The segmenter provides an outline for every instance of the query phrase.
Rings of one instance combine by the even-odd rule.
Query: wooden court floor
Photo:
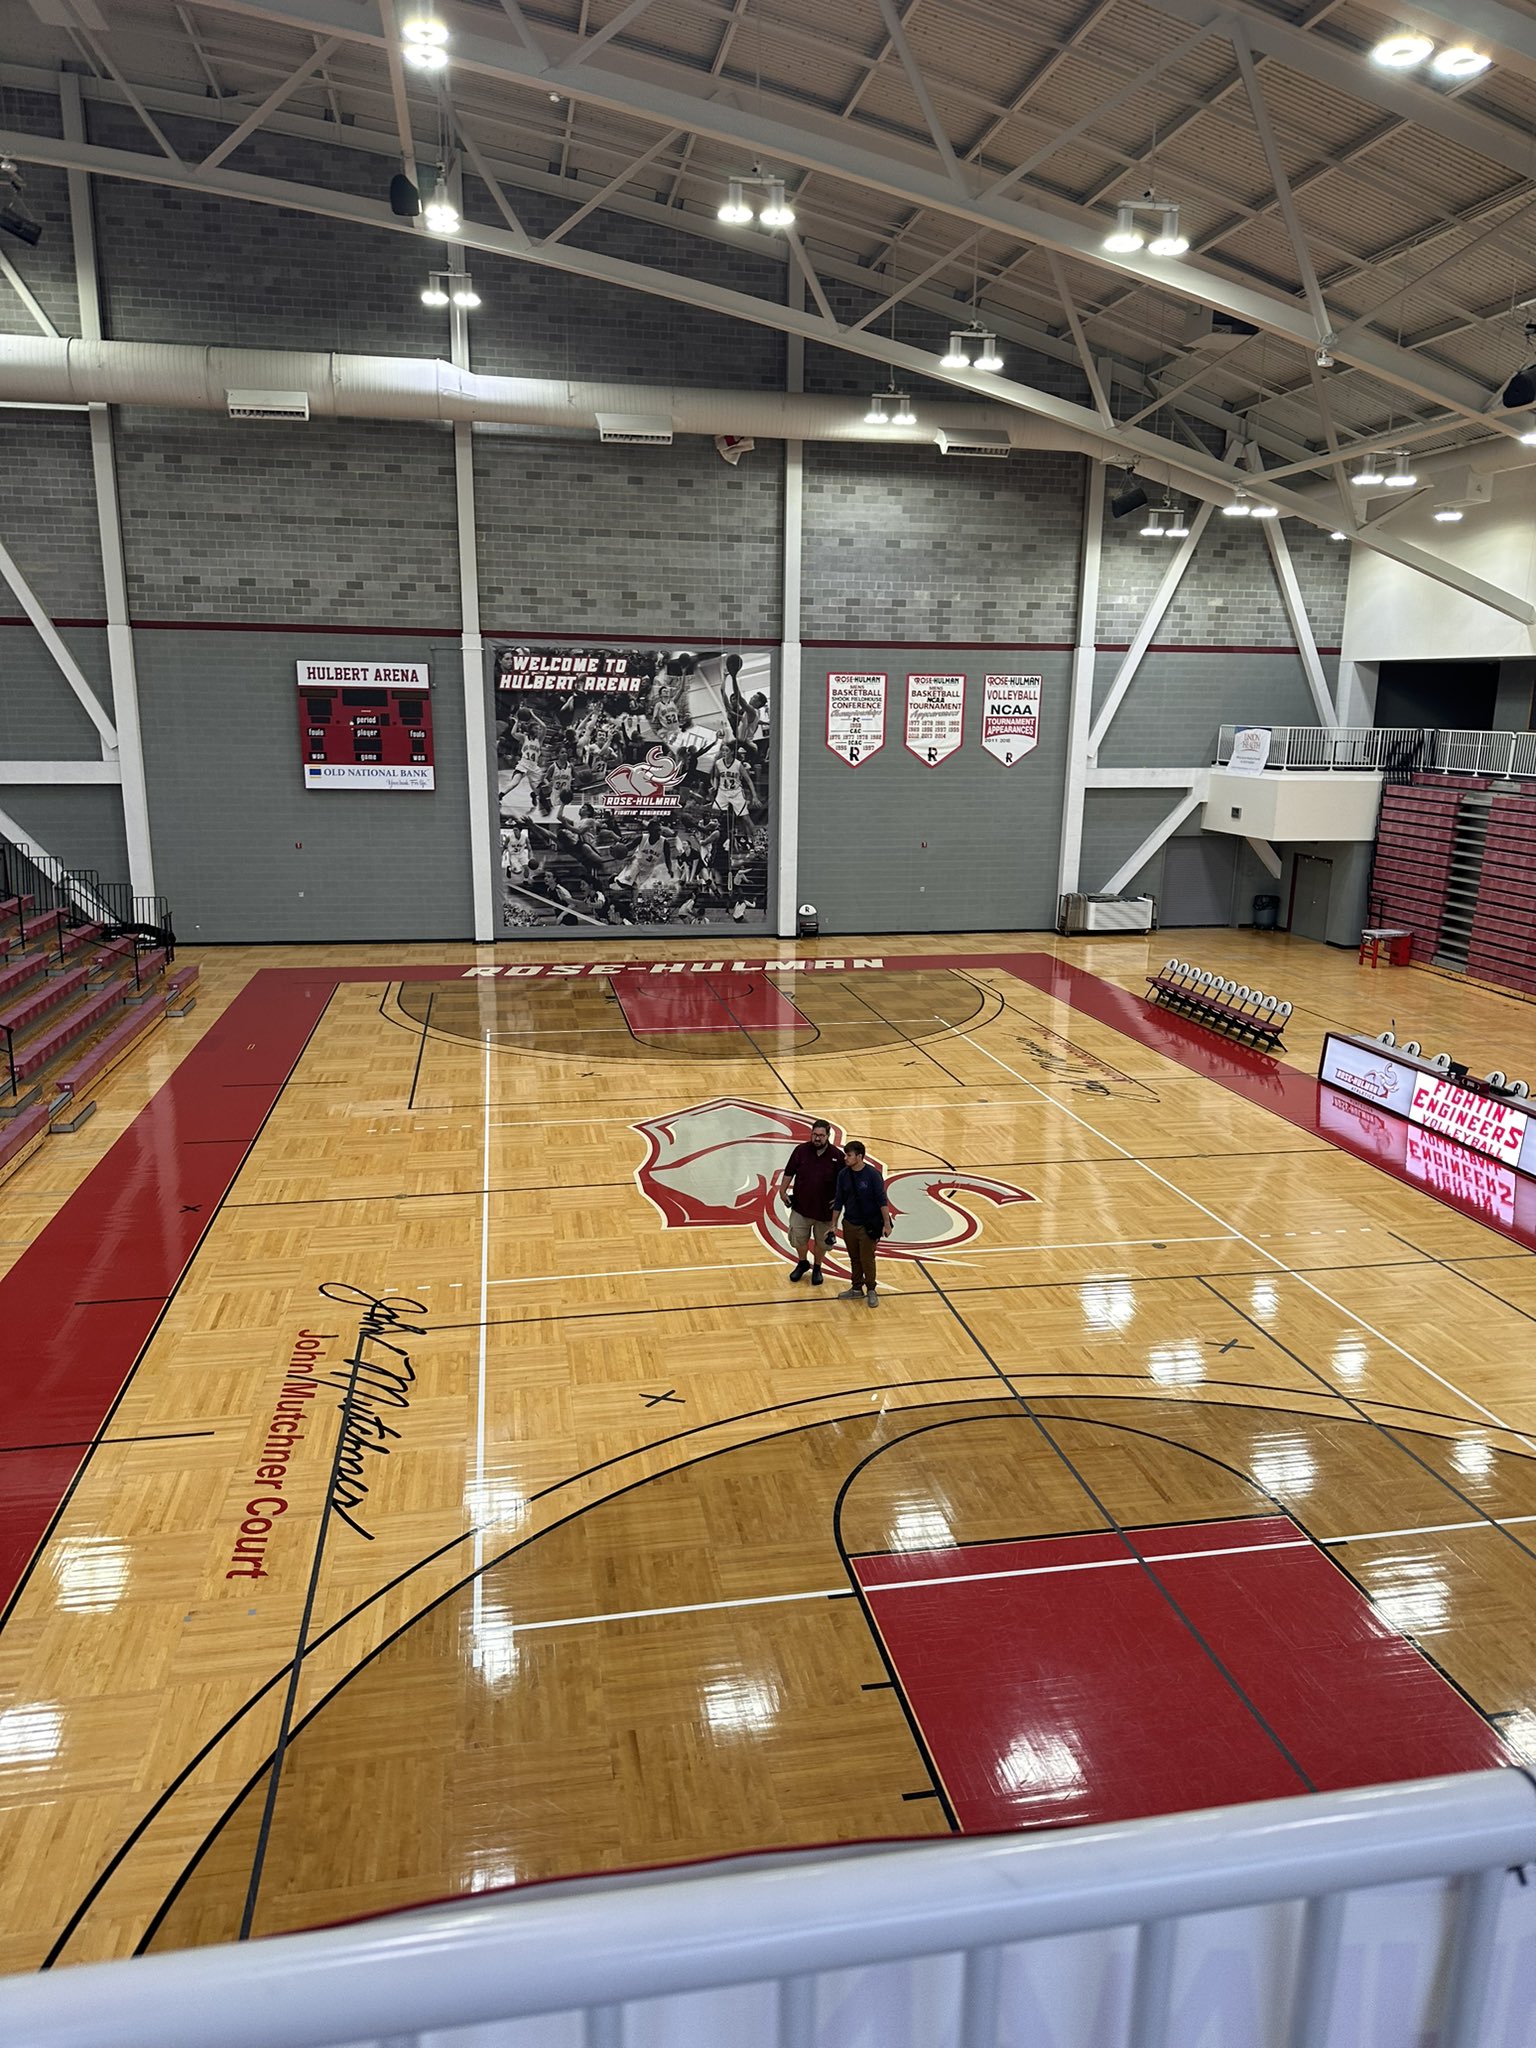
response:
[[[1217,933],[1066,943],[1040,934],[817,943],[799,972],[761,970],[791,952],[726,942],[709,959],[680,943],[606,954],[686,971],[629,978],[466,976],[528,960],[514,948],[229,949],[202,954],[204,1002],[115,1076],[96,1119],[0,1186],[0,1252],[56,1364],[13,1360],[0,1496],[47,1516],[0,1631],[0,1966],[16,1970],[276,1931],[500,1885],[783,1845],[1068,1823],[1536,1756],[1536,1284],[1529,1252],[1288,1115],[1328,1026],[1398,1032],[1474,1065],[1536,1075],[1536,1008],[1426,971],[1361,970],[1351,956],[1281,936]],[[868,1141],[900,1214],[877,1313],[789,1280],[775,1172],[812,1115]],[[1199,960],[1296,1002],[1279,1070],[1138,1035],[1119,1000],[1181,937]]]

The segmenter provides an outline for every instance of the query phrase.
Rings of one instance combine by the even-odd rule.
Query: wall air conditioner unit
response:
[[[228,417],[235,419],[308,421],[310,414],[308,393],[303,391],[226,390]]]
[[[936,431],[935,440],[943,454],[995,459],[1006,458],[1011,452],[1012,444],[1005,432],[979,429],[961,430],[948,430],[941,428]]]
[[[600,413],[596,416],[601,442],[614,444],[670,446],[674,438],[672,420],[666,416],[630,415]]]
[[[1156,928],[1156,899],[1145,895],[1131,898],[1075,893],[1068,893],[1059,898],[1057,929],[1063,935],[1148,932]]]

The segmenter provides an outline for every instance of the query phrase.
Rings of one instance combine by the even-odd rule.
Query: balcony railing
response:
[[[1337,728],[1273,726],[1268,769],[1362,771],[1404,775],[1417,771],[1473,775],[1495,779],[1536,779],[1536,732],[1416,728]],[[1224,725],[1219,732],[1216,754],[1217,766],[1229,762],[1238,726]]]

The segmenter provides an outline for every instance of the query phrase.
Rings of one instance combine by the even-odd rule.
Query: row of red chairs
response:
[[[1281,1047],[1283,1030],[1293,1011],[1293,1004],[1198,968],[1185,961],[1170,959],[1159,973],[1147,977],[1152,1000],[1161,1003],[1204,1024],[1227,1031],[1271,1050]]]

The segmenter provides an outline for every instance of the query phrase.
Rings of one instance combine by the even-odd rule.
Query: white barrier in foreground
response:
[[[607,1883],[563,1884],[391,1916],[344,1928],[0,1981],[0,2041],[8,2048],[624,2048],[1431,2048],[1536,2048],[1536,1881],[1526,1887],[1518,1867],[1536,1860],[1536,1788],[1514,1769],[1109,1826],[737,1863]]]

